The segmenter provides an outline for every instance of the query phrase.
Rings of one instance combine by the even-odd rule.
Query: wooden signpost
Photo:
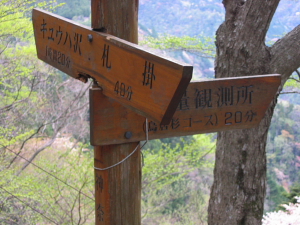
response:
[[[186,64],[175,62],[148,52],[137,46],[137,34],[138,0],[92,0],[92,29],[78,24],[56,15],[37,9],[33,9],[33,23],[38,55],[40,59],[75,78],[85,82],[89,77],[95,81],[90,93],[91,144],[95,146],[95,224],[127,224],[134,225],[141,224],[141,157],[139,149],[139,141],[145,140],[147,133],[150,139],[189,135],[230,129],[249,128],[257,125],[263,117],[280,84],[280,75],[264,75],[247,77],[220,79],[189,83],[192,73],[192,67]],[[101,33],[96,31],[106,31],[110,34]],[[145,117],[149,119],[146,125]]]
[[[139,142],[132,142],[119,144],[100,146],[95,146],[94,151],[94,162],[95,168],[106,168],[124,160],[126,156],[132,155],[119,165],[107,170],[101,170],[95,169],[95,224],[99,225],[106,224],[130,224],[137,225],[141,224],[141,176],[142,172],[141,161],[141,153],[139,149],[133,153],[133,149],[139,146]],[[139,2],[135,0],[91,0],[92,16],[92,28],[96,30],[107,30],[108,33],[123,39],[137,44],[138,40],[138,6]],[[101,91],[96,87],[90,91]],[[103,185],[103,189],[99,188]]]
[[[94,78],[102,88],[105,95],[116,100],[139,114],[163,124],[168,124],[172,117],[180,100],[192,77],[192,71],[193,67],[187,64],[172,61],[160,56],[150,53],[139,46],[111,35],[94,31],[90,28],[76,23],[72,21],[43,10],[33,9],[33,22],[38,58],[75,78],[85,82],[90,78]]]
[[[280,75],[262,75],[258,76],[216,79],[198,82],[191,82],[182,98],[172,119],[168,125],[161,125],[149,119],[148,126],[149,139],[155,139],[221,131],[222,130],[249,128],[257,126],[263,117],[271,101],[274,97],[281,81]],[[90,95],[90,110],[91,144],[95,146],[100,145],[116,144],[137,141],[145,140],[146,131],[145,118],[131,111],[126,109],[112,99],[102,97],[101,91],[91,90]],[[100,100],[102,104],[97,104]]]

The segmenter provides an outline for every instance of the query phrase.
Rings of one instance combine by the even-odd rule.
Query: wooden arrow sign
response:
[[[154,139],[188,135],[242,128],[251,128],[257,126],[263,117],[271,101],[275,96],[281,81],[280,75],[263,75],[246,77],[217,79],[201,82],[192,82],[188,87],[178,106],[177,110],[174,115],[171,121],[168,125],[161,125],[152,120],[148,121],[148,125],[149,139]],[[146,138],[145,127],[145,118],[129,110],[125,110],[122,106],[113,100],[103,96],[99,90],[91,90],[90,108],[91,144],[95,146],[102,145],[122,143],[145,140]],[[101,105],[96,103],[101,101]]]
[[[95,79],[103,89],[103,93],[107,96],[112,98],[141,115],[150,118],[158,123],[167,124],[170,122],[178,104],[187,87],[192,76],[192,66],[182,63],[171,61],[165,58],[149,52],[143,49],[139,46],[110,35],[94,31],[90,27],[83,26],[64,18],[42,10],[33,9],[33,24],[38,58],[73,77],[86,82],[87,78],[91,77]]]

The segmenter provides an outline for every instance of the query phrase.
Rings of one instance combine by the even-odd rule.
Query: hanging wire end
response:
[[[121,164],[125,161],[132,155],[136,152],[140,145],[139,143],[136,147],[129,155],[119,162],[111,166],[104,168],[102,168],[94,167],[95,171],[96,170],[102,171],[110,169],[117,166]],[[146,140],[144,144],[140,147],[140,149],[141,151],[146,144],[147,144],[149,136],[148,135],[148,120],[146,117]],[[142,164],[144,167],[144,158],[143,156]]]

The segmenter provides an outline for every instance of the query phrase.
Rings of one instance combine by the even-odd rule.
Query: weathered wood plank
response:
[[[115,36],[124,40],[129,40],[133,43],[138,43],[138,29],[132,29],[132,27],[138,27],[138,0],[130,0],[130,2],[127,0],[113,0],[109,1],[105,0],[91,0],[91,18],[92,26],[93,30],[104,32],[109,34],[113,34]],[[122,23],[119,22],[122,21]]]
[[[130,158],[119,165],[108,170],[101,171],[95,170],[95,225],[101,225],[128,224],[137,225],[141,224],[141,159],[140,150],[137,150]],[[125,144],[102,146],[95,146],[94,151],[94,166],[100,168],[105,168],[120,162],[126,156],[129,154],[137,147],[138,143],[125,143]]]
[[[122,224],[141,225],[141,219],[141,153],[139,148],[133,155],[121,164],[110,169],[101,171],[95,169],[95,208],[96,212],[95,225],[107,225]],[[91,0],[92,10],[92,26],[94,29],[105,28],[108,33],[137,44],[137,34],[138,29],[137,25],[138,15],[138,0]],[[101,146],[95,146],[94,151],[95,163],[95,167],[105,168],[113,165],[121,161],[133,151],[140,142]],[[91,99],[90,104],[98,105],[103,103],[96,99]],[[90,92],[91,96],[95,92],[102,92],[94,86]],[[129,109],[123,107],[125,111]]]
[[[33,13],[33,23],[38,57],[42,60],[73,77],[80,80],[85,81],[90,77],[96,79],[99,84],[103,89],[103,93],[107,96],[112,98],[141,115],[150,118],[158,123],[165,124],[169,123],[184,92],[189,83],[192,76],[192,66],[184,63],[176,62],[149,52],[141,47],[137,45],[108,34],[97,32],[88,27],[80,25],[72,21],[48,12],[34,8]]]
[[[148,123],[149,139],[163,138],[213,132],[232,129],[250,128],[258,125],[265,113],[271,101],[274,97],[280,83],[280,75],[263,75],[257,76],[217,79],[199,82],[191,82],[180,102],[170,124],[166,125],[161,125],[150,119]],[[91,94],[91,145],[103,145],[115,143],[121,143],[145,140],[145,118],[129,110],[125,110],[122,106],[115,101],[102,95],[101,91]],[[101,104],[93,104],[96,102],[101,102]]]

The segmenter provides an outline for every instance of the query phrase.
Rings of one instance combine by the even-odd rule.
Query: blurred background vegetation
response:
[[[94,224],[94,200],[93,151],[89,140],[88,91],[91,83],[83,84],[47,65],[37,59],[31,23],[31,8],[40,7],[81,23],[90,27],[90,0],[29,1],[13,0],[1,0],[0,19],[0,150],[0,224]],[[213,177],[214,154],[216,134],[203,134],[193,136],[163,139],[150,141],[143,152],[144,160],[142,189],[142,224],[206,224],[208,200]],[[140,44],[157,52],[194,65],[193,79],[197,80],[205,78],[212,79],[214,75],[214,35],[224,16],[224,10],[220,0],[140,0],[139,17],[139,34]],[[293,201],[293,197],[300,194],[300,126],[299,73],[295,72],[280,95],[269,133],[267,149],[268,171],[266,211],[280,210],[280,204]],[[270,45],[300,22],[300,5],[291,0],[282,0],[269,31],[266,42]]]

